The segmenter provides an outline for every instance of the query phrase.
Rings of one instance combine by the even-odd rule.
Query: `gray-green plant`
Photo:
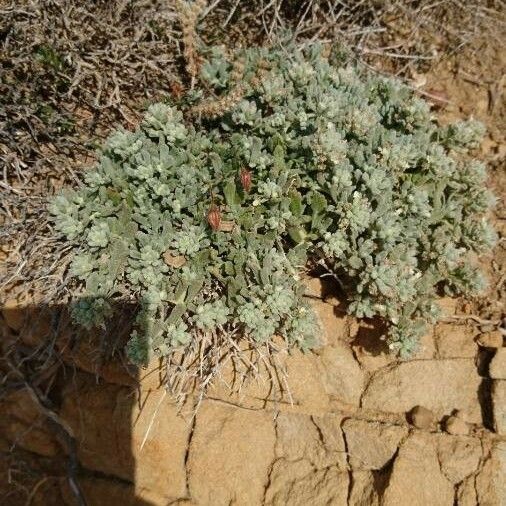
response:
[[[84,174],[83,185],[56,196],[51,207],[57,231],[76,249],[70,272],[81,288],[72,310],[75,321],[89,328],[107,322],[115,299],[139,301],[136,325],[127,348],[132,361],[144,364],[153,353],[161,356],[192,345],[207,336],[227,334],[264,342],[279,334],[292,344],[307,349],[317,344],[320,331],[316,315],[304,297],[303,273],[308,265],[321,267],[338,280],[349,301],[349,312],[359,317],[379,317],[387,323],[390,348],[405,355],[413,351],[426,324],[438,317],[437,295],[476,292],[485,286],[475,256],[492,247],[496,236],[485,215],[495,199],[486,186],[486,168],[468,153],[479,145],[484,126],[473,120],[440,127],[427,104],[397,79],[381,77],[335,56],[325,57],[321,46],[315,44],[308,49],[247,49],[240,54],[244,67],[239,98],[210,118],[194,116],[191,102],[203,95],[223,98],[238,88],[232,80],[234,65],[220,49],[213,49],[201,69],[202,90],[192,95],[187,104],[156,103],[150,106],[136,131],[119,130],[110,136],[101,151],[98,165]]]

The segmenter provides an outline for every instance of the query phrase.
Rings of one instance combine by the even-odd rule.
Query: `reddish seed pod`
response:
[[[212,204],[210,209],[208,212],[207,216],[207,220],[211,228],[216,231],[220,228],[221,218],[221,214],[217,206],[213,204]]]
[[[250,190],[252,181],[252,175],[250,171],[245,168],[242,168],[240,172],[240,178],[241,184],[244,190],[247,192]]]
[[[169,86],[170,86],[170,91],[174,98],[178,100],[179,99],[184,95],[184,88],[182,84],[176,81],[172,81]]]

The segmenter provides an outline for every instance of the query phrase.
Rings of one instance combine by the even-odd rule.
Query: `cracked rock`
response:
[[[189,452],[188,465],[189,487],[190,495],[196,504],[219,506],[232,504],[261,504],[268,481],[268,472],[270,464],[274,461],[275,433],[273,416],[267,412],[240,408],[212,401],[203,401],[198,413]]]
[[[459,437],[443,434],[437,435],[437,449],[439,461],[441,465],[441,469],[448,480],[450,480],[453,484],[457,484],[462,481],[473,473],[477,471],[482,455],[482,449],[479,439],[471,437]]]
[[[137,403],[129,388],[111,384],[97,385],[94,377],[83,372],[76,376],[75,382],[69,384],[63,395],[62,417],[71,427],[79,444],[77,453],[80,462],[85,468],[119,478],[126,481],[135,481],[136,490],[147,500],[152,501],[156,504],[166,502],[186,495],[186,473],[184,464],[189,428],[188,422],[178,415],[176,406],[165,397],[163,390],[155,390]]]
[[[397,506],[401,505],[420,506],[434,505],[453,506],[454,502],[454,486],[444,475],[440,467],[434,437],[430,433],[416,432],[411,435],[401,447],[394,462],[389,482],[384,493],[382,504],[386,506]]]
[[[337,342],[332,346],[326,346],[318,350],[318,354],[312,353],[304,353],[294,350],[286,361],[290,390],[294,402],[305,409],[318,410],[329,410],[331,401],[358,406],[364,385],[364,373],[355,359],[349,347],[343,343]]]
[[[349,457],[350,464],[353,469],[364,470],[377,470],[382,468],[392,457],[396,451],[400,441],[407,435],[408,431],[406,427],[402,427],[376,422],[371,422],[355,419],[348,419],[343,424],[343,430],[345,435]]]
[[[418,360],[402,362],[388,369],[380,371],[374,375],[362,398],[362,404],[364,408],[397,413],[405,413],[414,406],[421,405],[434,412],[438,419],[458,409],[465,411],[468,415],[471,422],[478,423],[482,420],[478,394],[481,379],[477,372],[473,359],[445,359],[443,360]]]
[[[493,408],[494,428],[497,433],[502,435],[506,435],[506,380],[494,380],[492,387],[492,400]]]
[[[60,447],[54,433],[50,431],[45,417],[41,412],[26,389],[18,389],[3,395],[0,401],[0,435],[7,440],[14,446],[20,447],[26,450],[48,457],[52,457],[58,454]]]
[[[476,506],[478,503],[474,476],[470,476],[464,480],[457,486],[456,495],[456,504],[459,506]]]
[[[313,299],[309,302],[314,309],[318,316],[322,332],[319,338],[321,344],[334,346],[336,344],[341,344],[347,341],[349,336],[349,317],[345,314],[337,314],[335,306],[329,303]]]
[[[265,497],[265,504],[276,506],[297,506],[320,505],[347,506],[347,499],[349,484],[349,475],[345,472],[340,472],[334,467],[315,471],[312,465],[306,460],[291,462],[281,459],[274,463]],[[249,503],[238,501],[238,504],[261,504],[255,502]],[[204,504],[217,504],[216,501]]]
[[[338,399],[346,403],[358,405],[360,400],[364,385],[364,374],[354,357],[349,347],[342,343],[338,343],[331,347],[325,347],[320,354],[320,360],[318,364],[325,391],[330,396]]]
[[[472,327],[468,327],[456,324],[439,323],[436,327],[435,332],[436,344],[439,358],[461,358],[463,357],[472,358],[476,355],[477,349],[477,344],[474,340],[476,333]]]
[[[497,505],[503,506],[506,502],[506,487],[504,486],[506,473],[506,441],[497,442],[492,449],[489,457],[484,464],[480,472],[476,478],[476,486],[477,500],[476,504],[485,505]]]
[[[323,417],[312,417],[308,415],[293,413],[280,413],[277,418],[276,423],[277,438],[276,451],[277,456],[292,461],[304,459],[308,461],[317,468],[321,468],[336,465],[342,470],[346,470],[345,446],[340,427],[341,417],[330,415]]]
[[[369,471],[354,471],[352,475],[352,484],[351,493],[349,499],[349,506],[379,506],[380,502],[380,495],[377,489],[373,472]]]
[[[491,378],[496,379],[506,379],[506,348],[499,348],[496,352],[490,363],[489,372]]]

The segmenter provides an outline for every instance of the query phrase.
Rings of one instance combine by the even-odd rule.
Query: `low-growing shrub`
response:
[[[55,197],[51,209],[58,232],[76,248],[71,273],[82,288],[71,311],[76,322],[87,327],[104,324],[111,313],[111,302],[117,299],[138,300],[139,310],[127,352],[133,361],[144,364],[153,353],[161,357],[217,335],[241,336],[263,343],[278,334],[291,344],[304,348],[316,345],[320,331],[316,316],[304,298],[302,275],[307,265],[322,267],[337,279],[349,301],[349,312],[360,317],[382,317],[389,327],[388,341],[391,348],[402,354],[411,354],[426,323],[437,317],[436,294],[442,291],[452,294],[480,290],[484,284],[474,257],[492,246],[496,235],[484,216],[494,198],[485,186],[486,168],[467,154],[469,149],[477,147],[484,128],[474,120],[440,127],[431,113],[429,105],[399,81],[374,75],[355,64],[343,63],[336,54],[325,57],[319,44],[304,51],[291,48],[245,50],[232,62],[219,49],[210,50],[200,68],[200,91],[192,91],[182,104],[152,104],[135,132],[120,130],[112,134],[101,151],[98,166],[84,174],[83,186]]]

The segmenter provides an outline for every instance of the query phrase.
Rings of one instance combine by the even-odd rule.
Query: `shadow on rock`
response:
[[[146,506],[168,502],[186,497],[185,454],[189,422],[176,415],[176,408],[170,403],[160,403],[165,390],[158,388],[162,380],[158,374],[151,374],[145,390],[139,387],[140,381],[146,373],[127,363],[123,353],[124,345],[130,332],[132,307],[118,308],[117,316],[107,330],[100,330],[92,334],[76,330],[70,323],[67,308],[55,306],[37,306],[19,307],[6,305],[2,310],[1,331],[0,386],[0,504],[18,505],[86,505],[113,504]],[[172,446],[170,453],[178,464],[157,462],[160,446]],[[160,498],[158,490],[166,490],[166,495]],[[142,474],[142,468],[149,469],[150,475]],[[157,486],[161,480],[167,483],[164,487]],[[158,423],[163,418],[163,427]]]

